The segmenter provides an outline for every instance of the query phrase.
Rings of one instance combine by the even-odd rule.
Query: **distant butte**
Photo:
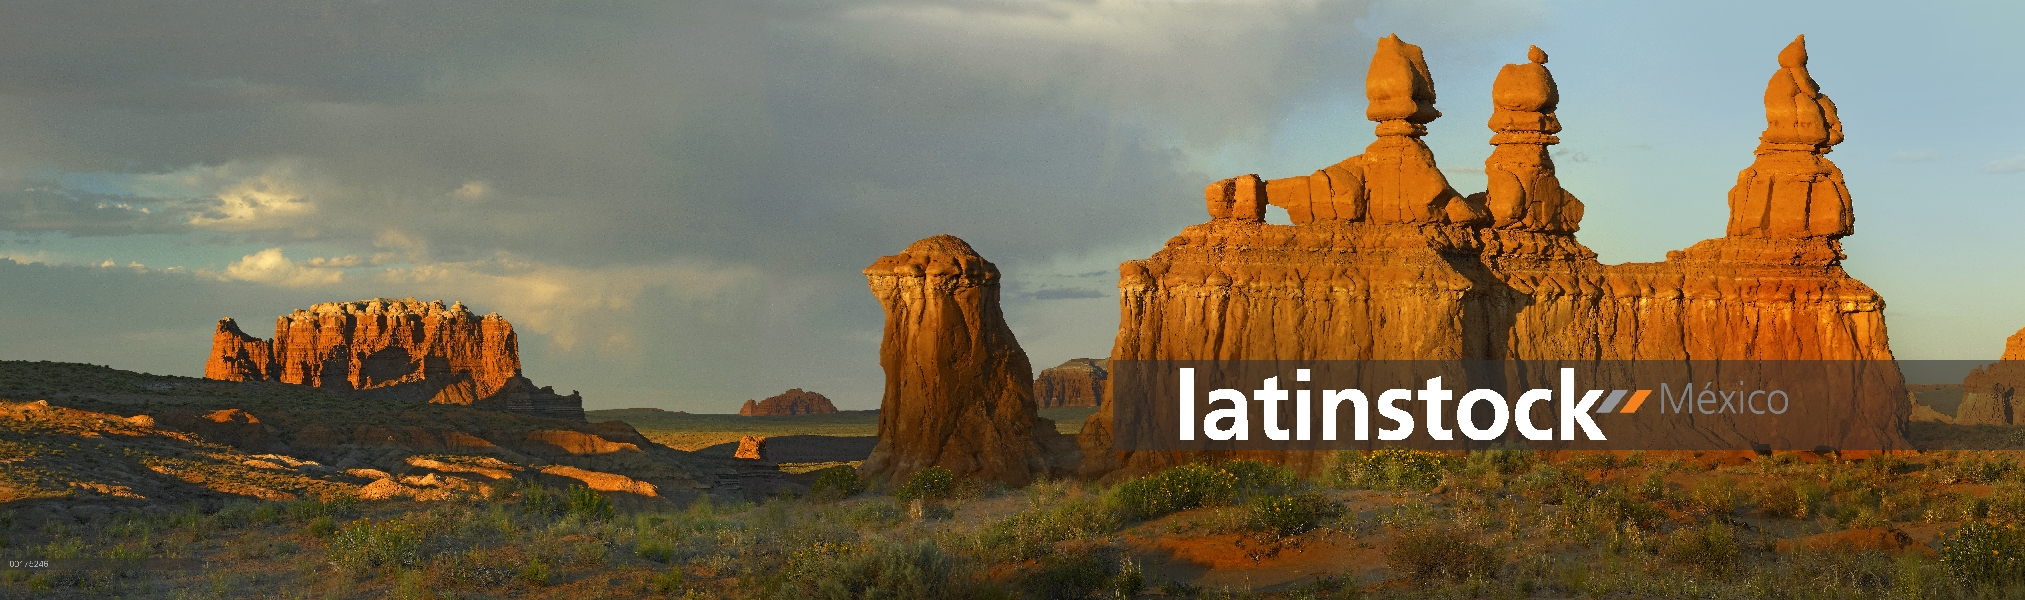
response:
[[[459,302],[446,307],[443,302],[377,298],[359,301],[322,303],[277,318],[274,340],[265,340],[245,334],[229,316],[217,323],[204,377],[232,381],[274,381],[344,392],[362,392],[370,396],[463,405],[584,421],[580,395],[560,396],[548,387],[537,387],[522,375],[516,336],[509,321],[495,313],[477,317]]]
[[[819,393],[805,391],[795,387],[783,393],[760,401],[747,400],[738,413],[742,416],[789,416],[837,413],[837,409],[830,399]]]

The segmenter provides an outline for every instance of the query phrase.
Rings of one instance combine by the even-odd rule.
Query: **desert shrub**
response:
[[[1739,564],[1741,549],[1732,529],[1725,523],[1713,522],[1702,526],[1684,527],[1670,534],[1661,548],[1661,555],[1669,561],[1698,569],[1706,573],[1719,574],[1729,572]]]
[[[811,495],[815,498],[823,500],[838,500],[857,495],[866,489],[866,484],[856,469],[847,465],[842,465],[822,470],[811,487]]]
[[[1116,530],[1119,524],[1113,513],[1104,509],[1096,499],[1084,498],[1048,507],[1033,507],[991,524],[979,535],[979,545],[990,553],[1011,561],[1021,561],[1045,555],[1058,542],[1073,539],[1088,539],[1104,535]]]
[[[1331,473],[1339,486],[1350,488],[1389,489],[1431,489],[1440,483],[1444,475],[1461,467],[1463,461],[1455,457],[1433,452],[1399,449],[1382,449],[1366,454],[1351,451],[1339,452]]]
[[[676,551],[675,545],[672,541],[656,537],[648,537],[644,536],[636,541],[634,551],[637,556],[661,563],[670,563]]]
[[[547,516],[553,516],[561,514],[566,508],[569,501],[563,492],[537,483],[532,483],[520,488],[520,506],[522,511],[530,515]]]
[[[518,579],[532,586],[546,586],[551,583],[553,575],[548,564],[539,557],[535,557],[528,560],[518,573]]]
[[[1538,459],[1536,453],[1530,449],[1520,448],[1511,449],[1503,448],[1495,448],[1487,450],[1471,452],[1465,461],[1464,469],[1471,474],[1492,474],[1507,476],[1523,473],[1531,469]]]
[[[819,543],[792,554],[783,570],[777,596],[784,598],[838,599],[873,598],[937,598],[963,596],[964,590],[957,589],[956,564],[954,559],[931,542],[918,541],[907,543],[880,543],[867,548],[835,543]]]
[[[1389,567],[1415,582],[1454,581],[1492,576],[1499,566],[1499,559],[1491,546],[1473,541],[1463,532],[1449,527],[1428,526],[1412,528],[1397,532],[1393,545],[1384,552]]]
[[[912,500],[916,499],[935,500],[946,497],[952,489],[955,482],[953,473],[944,467],[932,466],[915,472],[895,495],[902,500]]]
[[[1563,507],[1560,518],[1562,523],[1576,534],[1577,539],[1587,540],[1588,536],[1616,529],[1619,524],[1628,522],[1641,527],[1651,528],[1666,515],[1648,502],[1639,500],[1623,486],[1602,486],[1564,487],[1560,500]]]
[[[1736,483],[1728,477],[1711,476],[1698,479],[1690,490],[1689,498],[1695,505],[1712,514],[1729,514],[1736,509]]]
[[[1959,582],[1978,585],[2014,583],[2025,579],[2025,536],[2016,523],[1998,524],[1980,521],[1970,521],[1961,525],[1943,537],[1939,558],[1948,573]]]
[[[1144,587],[1144,575],[1138,563],[1109,551],[1067,553],[1052,555],[1042,560],[1039,568],[1021,580],[1019,587],[1024,597],[1060,599],[1101,597],[1127,599],[1135,597]]]
[[[1172,468],[1162,472],[1129,480],[1115,487],[1106,498],[1109,503],[1125,519],[1144,520],[1198,507],[1224,505],[1234,501],[1238,490],[1238,477],[1224,469],[1202,464],[1189,464]]]
[[[671,595],[682,589],[686,581],[684,574],[679,568],[673,568],[655,575],[650,582],[651,588],[658,593]]]
[[[1276,493],[1291,489],[1300,481],[1290,468],[1251,460],[1236,460],[1217,464],[1215,467],[1231,474],[1235,479],[1235,489],[1239,496],[1244,496],[1253,493]]]
[[[328,516],[319,516],[309,522],[305,527],[304,531],[313,537],[322,538],[327,537],[336,532],[337,527],[333,519]]]
[[[1317,527],[1323,519],[1341,514],[1342,507],[1321,494],[1310,492],[1297,494],[1267,494],[1255,496],[1249,504],[1251,520],[1261,529],[1279,536],[1297,535]]]
[[[566,492],[566,503],[564,513],[577,516],[590,520],[604,520],[614,515],[615,510],[609,498],[599,492],[582,485],[571,485]]]
[[[1811,499],[1794,483],[1778,479],[1762,483],[1754,493],[1754,500],[1762,514],[1772,517],[1795,519],[1805,519],[1812,514]]]
[[[887,502],[863,503],[846,510],[842,516],[843,523],[847,526],[855,528],[872,528],[881,529],[894,526],[901,522],[906,515],[899,507]]]
[[[1957,456],[1956,460],[1943,466],[1939,472],[1944,483],[1995,483],[2003,480],[2005,476],[2018,470],[2016,459],[2010,456],[2001,456],[1993,459],[1981,453],[1965,453]]]
[[[328,544],[330,562],[339,568],[357,571],[397,567],[406,568],[418,566],[422,558],[422,536],[416,527],[404,522],[388,521],[375,522],[369,519],[361,519],[347,523],[333,533]]]
[[[1595,471],[1616,468],[1618,464],[1616,456],[1606,452],[1594,452],[1592,453],[1580,453],[1561,462],[1561,466],[1567,469],[1582,471]]]
[[[1670,488],[1662,473],[1655,471],[1649,473],[1641,480],[1632,491],[1632,494],[1641,500],[1650,502],[1667,499]]]

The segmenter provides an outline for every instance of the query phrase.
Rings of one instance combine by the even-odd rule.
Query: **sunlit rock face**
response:
[[[1052,422],[1036,417],[1030,362],[1001,315],[999,270],[958,237],[941,235],[914,242],[902,253],[881,258],[863,271],[886,316],[879,361],[886,374],[877,445],[860,469],[866,476],[899,480],[930,466],[941,466],[961,477],[993,479],[1019,486],[1050,470],[1041,438],[1056,435]]]
[[[1559,185],[1547,146],[1558,143],[1557,94],[1544,52],[1532,47],[1524,64],[1506,65],[1493,86],[1492,153],[1485,165],[1490,189],[1464,197],[1448,186],[1419,137],[1434,118],[1432,78],[1417,48],[1391,37],[1381,41],[1367,82],[1378,139],[1364,153],[1305,176],[1272,180],[1249,175],[1213,182],[1205,193],[1211,220],[1185,228],[1152,256],[1120,265],[1120,327],[1110,360],[1130,360],[1891,360],[1881,296],[1843,271],[1839,238],[1854,232],[1848,193],[1826,152],[1842,138],[1832,104],[1807,74],[1802,39],[1782,52],[1766,97],[1768,122],[1756,159],[1730,193],[1731,218],[1727,234],[1669,254],[1665,262],[1604,265],[1574,237],[1587,207]],[[1204,457],[1182,451],[1114,451],[1113,393],[1085,424],[1079,437],[1085,477],[1122,477]],[[1847,439],[1855,446],[1904,447],[1908,404],[1848,406]],[[1242,451],[1218,456],[1276,461],[1307,472],[1319,469],[1326,453]],[[1903,380],[1895,367],[1867,370],[1851,385],[1904,399]],[[1294,225],[1265,224],[1263,206],[1285,208]]]
[[[487,406],[520,412],[583,420],[580,396],[559,396],[550,388],[536,386],[521,375],[517,338],[509,321],[495,313],[478,316],[459,303],[446,306],[440,301],[378,299],[324,303],[277,318],[274,340],[261,340],[242,333],[230,317],[219,321],[206,371],[207,378],[244,381],[275,381],[341,391],[368,391],[379,397],[424,400],[432,403]]]

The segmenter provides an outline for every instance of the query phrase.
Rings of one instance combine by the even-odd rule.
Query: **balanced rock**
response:
[[[1020,486],[1049,469],[1037,432],[1053,433],[1053,423],[1036,417],[1030,362],[1000,312],[1000,271],[962,240],[945,234],[913,242],[903,253],[880,258],[862,271],[886,316],[879,361],[885,373],[885,390],[881,404],[877,444],[860,469],[866,476],[897,481],[931,465],[945,467],[958,476],[993,479]]]
[[[795,388],[761,401],[747,400],[738,413],[742,416],[786,416],[837,413],[837,409],[829,399],[821,394]]]
[[[2025,424],[2025,406],[2018,405],[2025,400],[2025,395],[2018,392],[2025,387],[2025,328],[2007,339],[2004,352],[1999,362],[1974,369],[1964,380],[1964,397],[1956,412],[1955,423],[1967,425],[1985,424],[1994,425],[2010,425]]]
[[[1042,370],[1034,382],[1034,393],[1038,408],[1080,407],[1093,407],[1101,404],[1106,384],[1108,359],[1075,358],[1065,362],[1058,366]]]
[[[441,300],[425,303],[413,298],[323,303],[277,318],[275,338],[270,342],[244,334],[229,316],[218,323],[205,377],[238,381],[275,381],[339,391],[369,391],[377,397],[423,400],[433,403],[489,406],[525,413],[583,420],[580,395],[560,396],[552,388],[538,387],[522,376],[516,336],[510,323],[496,313],[477,317],[460,303],[445,307]]]
[[[1726,235],[1668,254],[1666,262],[1605,265],[1574,237],[1585,207],[1561,188],[1544,147],[1558,142],[1557,95],[1544,53],[1532,48],[1529,64],[1507,66],[1493,88],[1492,157],[1485,162],[1491,188],[1468,201],[1448,191],[1419,136],[1435,115],[1431,83],[1417,49],[1390,37],[1380,42],[1366,85],[1380,139],[1362,154],[1307,176],[1265,182],[1270,204],[1286,207],[1295,224],[1283,226],[1211,211],[1209,222],[1186,227],[1153,256],[1120,265],[1121,323],[1110,360],[1299,361],[1336,360],[1764,360],[1863,361],[1850,375],[1850,397],[1903,399],[1907,394],[1887,343],[1881,295],[1844,272],[1839,237],[1851,232],[1841,176],[1820,155],[1841,137],[1831,106],[1805,74],[1803,49],[1787,48],[1769,94],[1789,101],[1767,109],[1772,122],[1800,124],[1770,128],[1756,162],[1731,193],[1732,225]],[[1328,453],[1300,451],[1223,451],[1211,457],[1188,451],[1113,450],[1116,439],[1151,439],[1112,419],[1121,398],[1113,389],[1079,435],[1085,477],[1122,477],[1200,459],[1251,458],[1282,463],[1308,473],[1320,469]],[[1909,403],[1850,401],[1834,448],[1905,448]],[[1739,439],[1743,427],[1719,417],[1696,422],[1691,433],[1736,444],[1783,443],[1776,439]],[[1818,117],[1791,117],[1803,101]]]

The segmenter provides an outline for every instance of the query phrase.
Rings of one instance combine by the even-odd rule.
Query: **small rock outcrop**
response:
[[[1108,374],[1107,359],[1077,358],[1065,362],[1058,366],[1042,370],[1035,380],[1034,387],[1035,398],[1038,408],[1083,407],[1093,407],[1101,404]]]
[[[229,316],[217,324],[213,348],[206,365],[206,378],[236,381],[275,381],[339,391],[370,392],[377,397],[423,400],[441,404],[475,405],[532,414],[583,420],[581,396],[560,396],[548,387],[538,387],[521,375],[517,338],[509,321],[495,313],[478,317],[458,302],[446,307],[441,301],[377,298],[359,301],[323,303],[277,318],[274,340],[262,340],[243,333]]]
[[[733,458],[766,461],[768,456],[766,441],[767,443],[767,438],[763,436],[742,436]]]
[[[1963,399],[1956,412],[1954,423],[1966,425],[2025,425],[2025,405],[2025,395],[2018,392],[2025,387],[2025,328],[2007,339],[2004,352],[1999,362],[1977,368],[1965,378]]]
[[[783,393],[760,401],[747,400],[738,413],[741,416],[789,416],[836,413],[838,410],[830,399],[819,393],[805,391],[795,387]]]
[[[1036,417],[1030,364],[1000,312],[1000,271],[962,240],[945,234],[913,242],[904,252],[877,260],[863,272],[886,317],[879,361],[886,375],[876,446],[860,469],[868,477],[898,480],[930,466],[943,466],[958,476],[993,479],[1020,486],[1049,469],[1038,433],[1053,433],[1053,423]]]

